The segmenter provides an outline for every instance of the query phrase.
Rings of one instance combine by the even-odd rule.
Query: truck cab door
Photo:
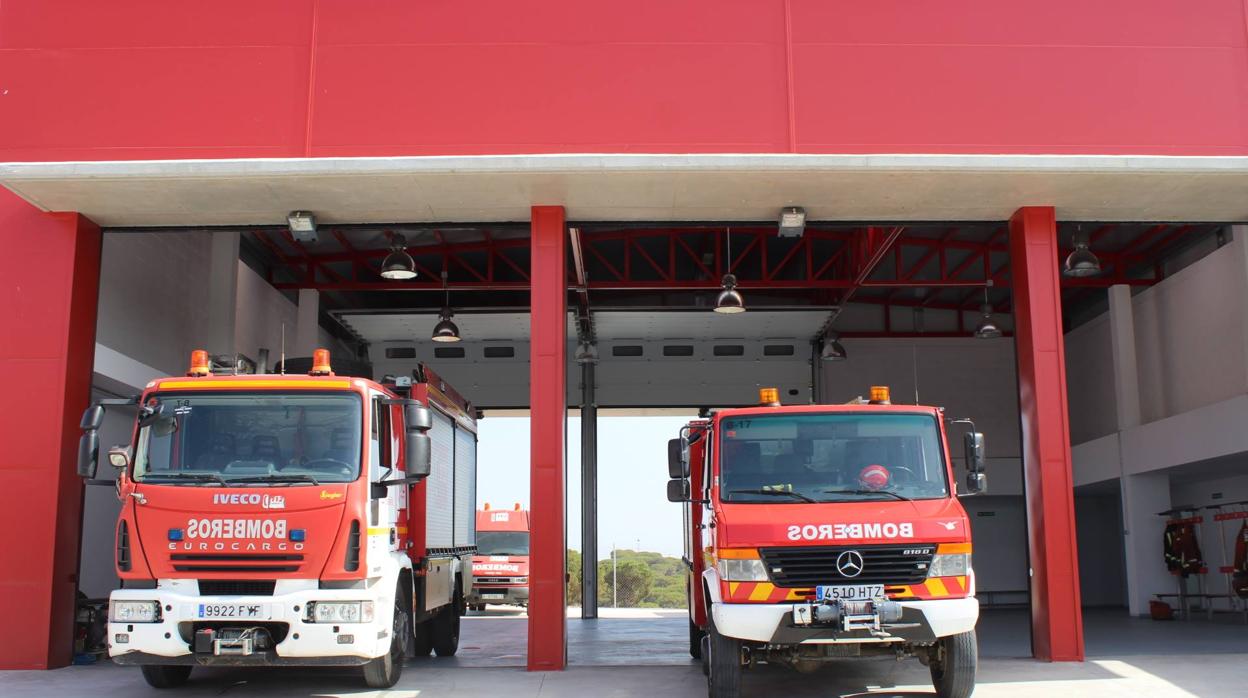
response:
[[[407,487],[385,487],[385,496],[370,499],[368,529],[369,575],[376,576],[383,572],[382,561],[400,546],[398,531],[400,510],[406,507]],[[385,479],[402,478],[405,474],[391,467],[395,461],[392,455],[397,453],[394,435],[393,407],[382,403],[383,395],[376,393],[371,401],[368,470],[370,483]]]

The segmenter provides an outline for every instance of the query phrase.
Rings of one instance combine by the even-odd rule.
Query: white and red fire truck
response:
[[[703,660],[711,698],[738,697],[742,671],[759,662],[783,664],[805,672],[844,658],[876,656],[915,657],[928,666],[940,698],[965,698],[973,693],[977,661],[975,626],[978,618],[968,518],[961,504],[946,434],[947,421],[941,408],[890,404],[887,387],[872,387],[871,398],[842,405],[780,406],[776,389],[761,389],[760,406],[716,411],[710,417],[689,423],[669,445],[669,500],[684,503],[686,559],[689,566],[690,654]],[[971,425],[965,441],[968,474],[963,494],[985,492],[984,439]]]
[[[512,510],[492,509],[487,502],[476,514],[476,536],[477,554],[473,559],[473,588],[468,600],[469,607],[479,611],[484,609],[488,603],[527,606],[528,600],[529,552],[529,512],[522,509],[518,502]]]
[[[393,686],[409,653],[451,655],[457,651],[460,620],[470,586],[476,471],[476,426],[472,406],[425,367],[391,384],[333,374],[328,351],[316,350],[309,375],[213,375],[206,352],[194,351],[188,376],[151,381],[138,399],[107,401],[138,406],[131,445],[107,451],[117,479],[91,480],[114,485],[123,504],[116,528],[116,570],[123,587],[111,593],[107,643],[114,663],[140,666],[148,683],[159,688],[182,685],[195,665],[360,666],[369,687]],[[104,405],[96,404],[84,414],[78,473],[94,479]]]

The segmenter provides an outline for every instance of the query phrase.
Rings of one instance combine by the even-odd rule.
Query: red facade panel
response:
[[[0,559],[7,561],[0,579],[0,669],[43,668],[68,664],[71,650],[81,523],[82,483],[75,472],[79,420],[89,400],[93,364],[101,238],[98,228],[76,214],[43,214],[7,192],[0,192],[0,242],[7,252],[0,256],[0,307],[4,307],[4,322],[0,324],[0,381],[13,397],[20,396],[22,413],[30,418],[0,420],[0,490],[11,494],[0,511],[0,530],[21,533],[0,537]],[[32,264],[30,260],[57,260],[53,263]]]
[[[1228,154],[1248,154],[1248,54],[1243,3],[1229,0],[1202,3],[1199,12],[1182,3],[993,2],[985,0],[919,4],[897,0],[851,4],[806,0],[641,2],[618,6],[560,0],[543,4],[317,0],[202,5],[145,0],[120,7],[83,0],[6,0],[0,8],[0,160],[37,160],[602,152],[672,152]],[[1028,110],[1013,109],[1022,95],[1040,95]]]

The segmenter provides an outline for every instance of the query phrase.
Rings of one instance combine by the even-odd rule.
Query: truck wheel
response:
[[[140,667],[145,681],[152,687],[160,689],[175,688],[181,686],[188,680],[192,667],[185,665],[145,665]]]
[[[458,649],[460,629],[460,615],[458,611],[460,607],[458,592],[452,602],[441,608],[431,621],[433,649],[439,657],[447,657],[455,655]]]
[[[432,652],[433,646],[433,639],[432,618],[419,623],[414,624],[413,629],[412,654],[416,657],[427,657]]]
[[[716,629],[713,619],[708,616],[708,642],[709,656],[707,660],[708,672],[708,698],[738,698],[740,694],[740,687],[742,671],[741,658],[742,641],[721,635]]]
[[[690,617],[689,622],[689,650],[690,656],[694,659],[702,659],[702,644],[705,633]]]
[[[394,686],[400,678],[406,656],[408,640],[412,635],[411,617],[407,607],[406,596],[401,584],[396,591],[391,633],[391,644],[388,652],[380,657],[374,658],[364,665],[363,674],[366,685],[371,688],[389,688]]]
[[[977,640],[974,630],[968,632],[942,638],[937,647],[938,651],[935,659],[929,663],[934,687],[939,698],[969,698],[974,690],[977,665]]]

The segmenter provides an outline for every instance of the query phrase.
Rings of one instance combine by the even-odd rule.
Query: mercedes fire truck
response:
[[[114,487],[123,504],[116,526],[116,570],[122,585],[109,596],[108,649],[114,663],[140,666],[147,683],[162,689],[184,684],[194,666],[231,665],[292,666],[361,666],[366,684],[380,689],[396,684],[408,653],[453,655],[458,649],[460,620],[470,586],[476,473],[476,424],[472,405],[425,367],[387,384],[333,373],[328,351],[316,350],[309,375],[214,375],[206,352],[196,350],[187,376],[153,380],[136,399],[103,401],[86,410],[79,456],[79,475]],[[105,403],[138,407],[130,445],[111,448],[106,456],[117,478],[94,480]]]
[[[488,604],[507,604],[527,607],[529,595],[528,581],[529,569],[529,512],[522,509],[518,502],[512,510],[492,509],[488,502],[476,514],[477,554],[473,559],[473,588],[468,600],[469,607],[482,612]]]
[[[760,662],[786,665],[804,672],[841,659],[876,656],[917,658],[928,667],[939,698],[965,698],[973,693],[977,663],[975,582],[971,561],[971,533],[952,465],[946,432],[953,423],[971,424],[964,440],[968,473],[962,495],[986,491],[984,440],[968,420],[947,421],[941,408],[890,404],[888,387],[876,386],[869,400],[857,399],[846,405],[781,406],[776,389],[760,389],[760,406],[720,410],[687,425],[669,445],[668,500],[684,503],[685,559],[689,569],[689,654],[702,660],[711,698],[738,697],[742,671]]]

